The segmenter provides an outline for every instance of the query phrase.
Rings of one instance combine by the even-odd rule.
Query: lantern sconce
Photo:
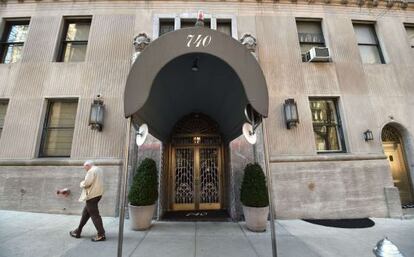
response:
[[[284,105],[283,104],[284,110],[285,121],[286,123],[287,129],[291,129],[292,127],[296,127],[299,122],[298,112],[297,105],[294,99],[292,98],[288,98],[290,99],[286,99]]]
[[[91,129],[95,130],[102,131],[104,120],[104,105],[103,100],[101,94],[98,94],[91,105],[91,107],[89,119],[89,124],[91,127]]]
[[[366,142],[370,141],[374,139],[373,134],[374,133],[370,130],[368,129],[362,134],[364,134],[364,138]]]

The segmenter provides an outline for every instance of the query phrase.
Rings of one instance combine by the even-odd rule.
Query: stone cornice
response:
[[[235,3],[239,2],[246,3],[270,4],[268,3],[283,4],[296,4],[322,5],[345,6],[353,7],[370,8],[376,8],[399,9],[414,9],[414,0],[255,0],[228,0],[224,1],[216,0],[209,1],[202,1],[202,3]],[[133,1],[115,0],[102,1],[86,0],[0,0],[0,7],[8,4],[9,3],[13,4],[36,3],[85,3],[85,2],[93,4],[94,3],[100,3],[111,2],[112,4],[117,2],[122,3],[141,2],[145,3],[152,2],[161,2],[166,3],[170,2],[181,3],[192,3],[188,1],[173,1],[157,0],[147,1],[137,0]],[[193,4],[198,4],[199,1],[191,1],[195,3]]]

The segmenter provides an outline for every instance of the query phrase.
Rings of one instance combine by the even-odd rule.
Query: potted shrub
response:
[[[266,183],[266,179],[262,169],[260,165],[256,163],[252,164],[248,164],[245,168],[240,193],[240,200],[241,200],[247,228],[250,230],[257,232],[261,232],[266,230],[266,227],[269,210],[269,205],[268,192]]]
[[[153,217],[158,197],[158,175],[155,161],[146,157],[140,164],[135,175],[128,195],[129,205],[129,213],[132,230],[146,230],[151,226],[151,222]]]

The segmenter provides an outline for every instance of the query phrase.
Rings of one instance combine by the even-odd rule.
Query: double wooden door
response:
[[[221,182],[221,148],[217,146],[181,146],[172,148],[172,168],[170,169],[172,173],[172,210],[208,210],[221,208],[221,193],[222,189]]]

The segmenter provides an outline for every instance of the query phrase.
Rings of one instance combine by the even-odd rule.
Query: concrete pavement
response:
[[[269,229],[263,233],[254,233],[246,230],[243,222],[238,223],[226,222],[156,222],[150,230],[143,232],[129,230],[129,221],[126,219],[125,226],[123,256],[140,257],[188,257],[192,256],[203,257],[233,257],[271,257],[270,233]],[[43,214],[37,213],[6,211],[0,211],[0,257],[43,257],[66,256],[80,257],[87,256],[116,256],[117,246],[118,218],[103,218],[108,241],[95,243],[90,241],[90,237],[94,236],[95,230],[91,221],[86,225],[81,239],[70,238],[68,232],[76,226],[81,216]],[[362,229],[345,229],[325,227],[308,223],[301,220],[280,220],[276,222],[278,250],[278,257],[373,257],[372,249],[378,240],[386,236],[397,245],[406,257],[414,257],[414,220],[384,219],[373,219],[377,223],[374,227]]]

